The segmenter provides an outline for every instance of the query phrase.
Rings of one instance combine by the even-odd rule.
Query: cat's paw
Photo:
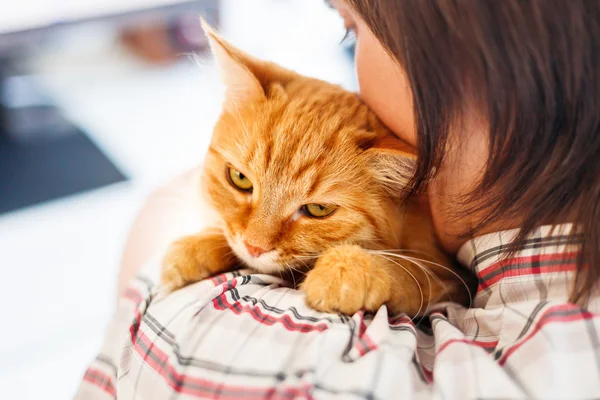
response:
[[[198,253],[198,240],[194,237],[184,237],[171,244],[167,252],[162,261],[161,278],[161,285],[164,291],[169,293],[178,289],[196,280],[201,280],[210,276],[210,272],[206,266],[202,263]]]
[[[224,237],[218,234],[198,234],[200,235],[187,236],[175,241],[169,248],[162,262],[161,275],[161,286],[164,292],[169,293],[190,284],[207,278],[217,273],[230,269],[234,263],[234,259]]]
[[[358,246],[352,245],[344,245],[332,248],[322,254],[317,261],[314,269],[309,272],[301,287],[306,294],[306,301],[311,308],[324,312],[336,312],[351,315],[362,309],[374,312],[390,298],[391,286],[391,280],[388,272],[377,259]]]

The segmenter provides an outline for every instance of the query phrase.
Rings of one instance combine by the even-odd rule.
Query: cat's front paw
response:
[[[351,315],[362,309],[374,312],[390,298],[391,286],[391,279],[388,272],[382,264],[378,264],[378,260],[360,247],[355,245],[344,245],[332,248],[323,253],[316,262],[314,269],[309,272],[301,287],[306,294],[306,301],[311,308],[324,312],[336,312]]]
[[[161,285],[164,291],[168,293],[187,285],[207,278],[220,272],[227,271],[233,267],[235,260],[224,236],[218,233],[200,233],[202,234],[183,237],[171,244],[162,262],[161,275]]]
[[[195,237],[184,237],[172,243],[162,261],[161,278],[161,284],[165,292],[169,293],[178,289],[194,281],[202,280],[210,276],[210,272],[201,259],[202,258],[198,252],[203,250],[198,248],[198,239]]]

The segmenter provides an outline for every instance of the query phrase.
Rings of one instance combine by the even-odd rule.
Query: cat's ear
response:
[[[416,152],[414,148],[405,142],[389,134],[375,139],[374,145],[365,151],[365,155],[367,155],[370,168],[373,175],[385,188],[391,195],[398,196],[402,194],[415,171],[416,165]]]
[[[204,19],[201,19],[201,25],[208,38],[211,49],[215,57],[219,69],[222,82],[226,85],[226,90],[224,108],[230,110],[235,110],[239,105],[246,104],[250,102],[257,102],[266,99],[265,91],[259,80],[247,64],[250,57],[246,55],[240,50],[236,48],[221,37],[216,32]]]

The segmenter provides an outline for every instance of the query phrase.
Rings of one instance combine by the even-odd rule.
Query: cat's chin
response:
[[[282,271],[281,265],[277,261],[279,257],[274,250],[272,253],[274,254],[265,253],[259,257],[253,257],[247,255],[243,257],[238,254],[238,256],[246,265],[255,270],[262,273],[273,274]]]
[[[262,254],[258,257],[251,256],[246,249],[240,240],[235,240],[229,243],[231,248],[239,259],[247,266],[258,271],[258,272],[270,274],[281,272],[283,270],[281,266],[279,253],[275,250],[270,251]]]

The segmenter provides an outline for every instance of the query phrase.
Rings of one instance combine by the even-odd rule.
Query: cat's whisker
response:
[[[426,278],[428,279],[428,284],[431,285],[431,281],[430,281],[429,277],[431,277],[437,281],[440,285],[440,286],[444,286],[443,283],[439,277],[438,277],[428,268],[424,265],[419,263],[419,261],[423,261],[425,260],[417,259],[408,259],[411,257],[398,255],[393,255],[393,256],[405,259],[410,262],[411,262],[416,265],[426,274]],[[431,296],[431,287],[430,289],[430,298]]]
[[[293,257],[297,259],[296,260],[300,262],[305,270],[310,270],[313,265],[314,267],[314,262],[312,261],[318,258],[318,256],[315,256],[313,257],[299,258]],[[303,276],[307,276],[308,272],[300,270],[294,269]]]
[[[177,54],[176,52],[176,57],[181,58],[186,57],[191,60],[194,59],[195,59],[198,61],[200,61],[200,59],[198,55],[194,52],[178,52]]]
[[[305,276],[307,273],[298,269],[294,267],[290,264],[286,262],[286,267],[300,274]],[[304,264],[305,266],[306,268],[306,264]]]
[[[410,275],[415,282],[420,293],[420,303],[419,308],[416,313],[414,317],[410,319],[414,321],[415,318],[420,315],[422,309],[424,304],[424,296],[421,285],[419,283],[415,276],[397,261],[390,258],[384,255],[380,254],[378,254],[378,255],[386,260],[395,264],[401,268]]]
[[[412,260],[406,259],[412,262],[419,266],[425,274],[430,276],[438,282],[440,286],[445,288],[443,281],[433,273],[430,269],[423,265],[417,261],[427,261],[425,260]],[[436,304],[446,295],[451,303],[453,300],[450,294],[447,290],[444,290],[442,294],[433,299],[431,292],[431,288],[430,291],[429,304],[424,314],[426,315],[431,307]],[[429,278],[427,283],[431,284]]]
[[[221,259],[221,261],[227,257],[232,256],[230,255],[235,255],[233,251],[231,250],[222,255],[220,261]]]
[[[303,264],[304,267],[307,267],[307,265],[305,261],[308,258],[304,257],[297,257],[292,255],[291,257],[295,259],[297,261]]]
[[[407,269],[398,262],[390,258],[383,254],[371,253],[374,255],[380,256],[388,261],[393,263],[397,265],[410,275],[415,282],[420,292],[420,305],[415,317],[419,315],[423,306],[424,300],[424,295],[421,286],[415,276]],[[412,321],[415,318],[411,318]]]
[[[412,263],[414,264],[424,273],[427,280],[428,290],[428,301],[426,302],[426,306],[423,315],[427,314],[432,304],[433,304],[432,299],[432,288],[430,276],[431,275],[427,269],[427,267],[423,265],[413,261]],[[439,278],[438,281],[439,283]]]
[[[283,276],[280,270],[277,271],[277,272],[279,275],[281,280],[284,281]]]
[[[299,260],[301,263],[302,261],[302,263],[306,269],[309,269],[311,265],[309,264],[307,264],[307,262],[303,260]],[[305,274],[306,276],[306,273]]]
[[[293,271],[296,271],[296,269],[295,269],[288,263],[284,261],[283,263],[284,267],[286,267],[289,271],[290,269],[290,274],[292,278],[293,282],[293,285],[295,289],[297,286],[295,279],[295,275]]]
[[[298,259],[316,259],[320,256],[318,255],[311,256],[307,255],[294,255],[291,257]]]
[[[293,282],[293,287],[296,288],[297,286],[295,279],[295,274],[292,272],[291,274]],[[289,266],[286,267],[292,271],[294,270]]]
[[[398,255],[394,254],[390,254],[386,252],[381,252],[386,255],[403,259],[412,263],[418,267],[424,272],[426,277],[428,281],[429,289],[429,294],[430,304],[433,304],[432,298],[431,287],[431,281],[428,277],[433,277],[440,285],[442,288],[444,285],[440,278],[434,274],[424,265],[419,263],[419,261],[426,261],[419,259],[413,259],[407,256]],[[447,291],[444,292],[448,295]]]
[[[416,261],[411,261],[424,272],[426,277],[429,291],[427,306],[424,312],[425,316],[427,313],[432,303],[432,288],[431,281],[429,276],[430,274],[426,266],[425,266],[421,264]]]
[[[198,54],[194,52],[183,52],[178,55],[181,57],[186,57],[191,61],[192,61],[199,67],[203,67],[205,63],[203,63],[203,61],[199,54]]]
[[[445,287],[445,286],[442,280],[433,273],[430,269],[423,265],[419,264],[420,268],[427,274],[435,280],[441,287]],[[444,290],[443,294],[439,295],[436,299],[431,298],[430,300],[430,304],[436,304],[445,294],[451,302],[453,300],[450,294],[447,290]]]
[[[408,261],[419,261],[427,264],[434,265],[447,271],[454,275],[463,285],[467,291],[469,295],[469,308],[472,304],[471,298],[472,300],[472,293],[467,284],[462,277],[450,268],[438,263],[429,260],[408,256],[397,254],[392,253],[384,251],[370,251],[376,254],[379,253],[387,255],[393,257],[404,259]]]
[[[441,264],[431,261],[423,259],[419,259],[412,257],[408,257],[410,258],[419,260],[425,263],[430,263],[428,264],[434,265],[445,270],[446,270],[451,273],[459,279],[467,291],[469,295],[469,307],[471,307],[472,297],[472,293],[467,284],[462,277],[450,268],[447,267]]]
[[[410,249],[399,249],[396,248],[392,249],[373,249],[368,251],[376,251],[391,252],[393,253],[398,252],[415,253],[419,254],[428,255],[428,253],[423,251]]]
[[[450,301],[452,301],[452,298],[448,292],[449,291],[444,291],[444,294],[435,299],[432,298],[431,287],[431,282],[429,278],[430,277],[434,278],[440,285],[442,288],[444,285],[440,278],[438,277],[424,265],[419,262],[419,261],[423,262],[427,262],[427,260],[418,259],[406,256],[387,254],[390,256],[398,257],[407,261],[411,262],[417,266],[425,273],[428,280],[429,288],[429,303],[425,312],[425,315],[431,306],[437,302],[443,295],[447,295]]]
[[[380,243],[384,242],[384,240],[380,238],[372,238],[374,239],[365,240],[361,242],[362,246],[361,247],[369,248],[370,246],[364,246],[367,245],[371,245],[373,246],[371,247],[375,247]]]

